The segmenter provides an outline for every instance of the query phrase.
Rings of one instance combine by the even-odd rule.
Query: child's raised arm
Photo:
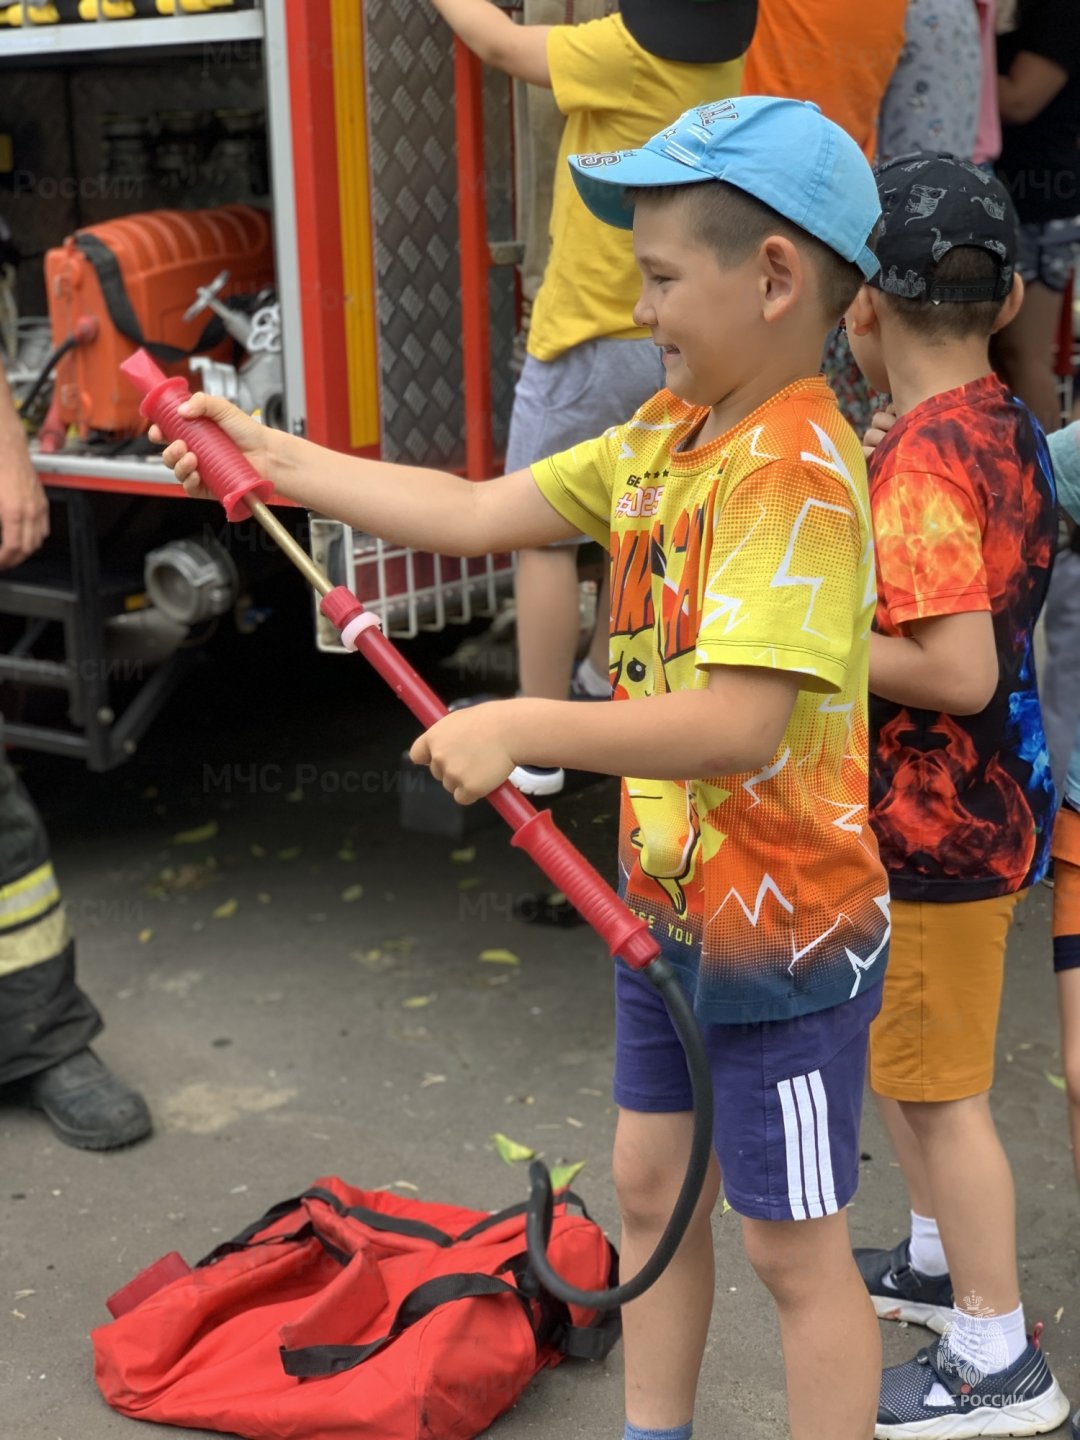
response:
[[[204,417],[217,422],[257,472],[270,481],[279,495],[391,542],[446,555],[471,556],[495,553],[572,538],[579,532],[547,502],[528,469],[487,482],[473,482],[435,470],[345,456],[289,434],[262,426],[224,399],[197,393],[180,409],[191,418]],[[213,498],[200,482],[197,455],[181,439],[168,445],[162,457],[193,498]],[[159,441],[163,438],[155,427],[150,436]]]
[[[518,25],[491,0],[433,0],[435,7],[461,40],[485,63],[529,84],[551,88],[551,79],[547,56],[547,38],[552,26]]]

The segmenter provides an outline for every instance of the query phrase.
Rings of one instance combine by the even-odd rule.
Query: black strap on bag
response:
[[[77,232],[74,238],[75,247],[83,253],[95,270],[112,323],[121,334],[138,346],[147,350],[154,358],[167,363],[180,362],[195,354],[214,349],[226,338],[226,331],[220,318],[214,314],[192,347],[185,349],[162,342],[149,341],[144,335],[139,321],[131,305],[116,256],[97,236],[89,232]]]
[[[481,1272],[438,1277],[416,1288],[402,1303],[388,1334],[363,1346],[320,1346],[281,1351],[285,1372],[303,1379],[335,1374],[358,1366],[439,1305],[466,1298],[513,1293],[526,1310],[539,1347],[550,1345],[570,1359],[600,1361],[610,1353],[621,1333],[621,1313],[617,1310],[605,1313],[591,1326],[574,1326],[567,1306],[538,1287],[524,1254],[508,1261],[501,1269],[514,1283]],[[193,1268],[202,1268],[241,1250],[315,1239],[343,1267],[353,1256],[330,1243],[309,1220],[295,1231],[259,1239],[261,1232],[312,1199],[321,1202],[343,1217],[353,1218],[375,1230],[424,1240],[441,1249],[468,1242],[527,1211],[527,1201],[488,1215],[456,1236],[425,1223],[360,1206],[347,1206],[335,1193],[315,1185],[298,1196],[279,1202],[230,1241],[222,1242]],[[557,1203],[578,1209],[586,1221],[591,1218],[581,1197],[569,1190],[560,1193]],[[618,1254],[610,1245],[609,1285],[618,1284]],[[333,1368],[293,1369],[295,1365]],[[539,1315],[533,1314],[533,1301],[539,1305]]]
[[[286,1374],[301,1379],[322,1378],[343,1373],[359,1366],[383,1349],[406,1330],[444,1304],[464,1299],[509,1294],[521,1303],[531,1325],[535,1329],[530,1304],[517,1287],[493,1276],[481,1274],[463,1274],[438,1277],[415,1288],[403,1299],[387,1335],[361,1346],[313,1346],[296,1348],[280,1347],[281,1361]]]

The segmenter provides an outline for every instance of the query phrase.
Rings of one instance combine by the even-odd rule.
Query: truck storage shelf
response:
[[[63,59],[75,59],[92,52],[116,52],[138,49],[156,49],[181,45],[210,45],[262,39],[264,35],[263,11],[257,9],[232,13],[191,14],[181,11],[174,15],[151,18],[0,28],[0,62],[35,56]]]

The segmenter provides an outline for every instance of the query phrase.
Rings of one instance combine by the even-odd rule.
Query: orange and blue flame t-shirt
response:
[[[991,375],[927,400],[901,417],[875,452],[870,470],[880,596],[874,627],[887,636],[901,635],[912,620],[991,611],[999,661],[999,682],[991,702],[975,716],[956,716],[897,705],[874,696],[871,703],[873,748],[871,816],[894,897],[905,900],[970,901],[1014,893],[1041,878],[1047,866],[1055,802],[1036,680],[1032,633],[1047,590],[1057,530],[1055,482],[1045,437],[1031,413]]]
[[[705,688],[713,665],[766,666],[797,673],[803,681],[781,746],[761,771],[680,781],[624,776],[620,821],[620,889],[628,906],[644,918],[692,994],[701,1021],[723,1023],[784,1019],[833,1006],[877,985],[883,978],[889,930],[888,888],[868,819],[867,679],[869,635],[876,595],[870,514],[862,449],[822,378],[796,381],[715,442],[693,444],[707,413],[664,391],[645,404],[629,423],[532,467],[537,483],[554,508],[611,550],[611,674],[615,703],[639,703],[664,693]]]

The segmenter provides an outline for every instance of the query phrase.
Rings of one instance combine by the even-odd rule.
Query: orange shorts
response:
[[[1006,941],[1016,905],[1023,893],[961,904],[893,901],[889,959],[884,982],[882,1009],[870,1028],[870,1084],[876,1094],[903,1101],[938,1102],[967,1098],[989,1090],[993,1081],[995,1044],[1003,982]]]
[[[1053,938],[1055,972],[1080,967],[1080,813],[1063,804],[1058,814],[1052,840],[1052,854],[1054,861]]]

